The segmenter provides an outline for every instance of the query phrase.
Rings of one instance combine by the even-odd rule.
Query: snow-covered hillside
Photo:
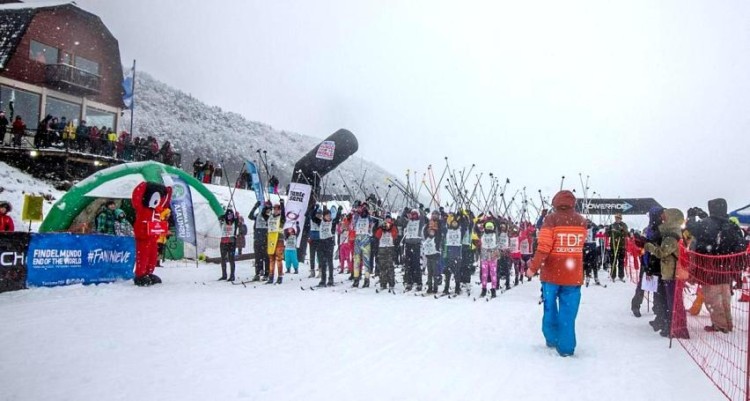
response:
[[[143,72],[137,72],[136,84],[135,136],[156,136],[160,144],[167,140],[171,141],[182,154],[182,167],[189,171],[195,158],[200,156],[202,160],[223,161],[228,168],[229,179],[235,180],[242,160],[257,160],[259,149],[267,151],[268,162],[274,164],[277,175],[283,184],[289,183],[295,162],[333,132],[317,133],[318,138],[276,129],[268,125],[250,120],[236,113],[226,112],[220,108],[207,105],[192,96],[163,83]],[[340,171],[349,185],[361,179],[366,169],[366,188],[371,192],[373,184],[382,188],[386,186],[385,179],[394,175],[379,167],[354,155],[329,176],[330,183],[337,182],[336,187],[329,184],[328,192],[335,188],[342,188],[341,194],[345,194],[338,171]],[[128,129],[130,124],[130,112],[125,112],[119,129]]]

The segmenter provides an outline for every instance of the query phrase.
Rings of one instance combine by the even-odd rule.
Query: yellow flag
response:
[[[24,197],[24,201],[22,211],[22,220],[32,222],[39,222],[43,220],[43,206],[44,198],[41,196],[37,196],[25,194]]]

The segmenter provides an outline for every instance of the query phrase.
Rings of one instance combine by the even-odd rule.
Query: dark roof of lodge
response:
[[[106,31],[109,35],[113,37],[101,20],[97,16],[79,8],[74,1],[52,1],[29,3],[12,3],[4,4],[0,1],[0,72],[4,69],[6,64],[12,56],[36,13],[41,10],[49,10],[69,7],[87,18],[95,19]]]

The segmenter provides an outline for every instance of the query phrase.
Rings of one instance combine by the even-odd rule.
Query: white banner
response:
[[[285,205],[286,219],[284,229],[291,227],[297,227],[297,222],[299,222],[299,229],[302,230],[304,226],[305,216],[311,196],[312,187],[310,185],[299,183],[291,183],[289,189],[287,201]],[[297,247],[299,248],[303,236],[298,233],[297,238]]]

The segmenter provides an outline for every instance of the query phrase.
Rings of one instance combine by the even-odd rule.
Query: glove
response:
[[[340,214],[343,210],[343,208],[340,204],[337,209]]]
[[[261,204],[261,202],[260,201],[256,201],[255,205],[253,206],[256,208],[260,206]]]
[[[283,204],[285,203],[283,198],[280,198],[280,204],[284,205]]]

